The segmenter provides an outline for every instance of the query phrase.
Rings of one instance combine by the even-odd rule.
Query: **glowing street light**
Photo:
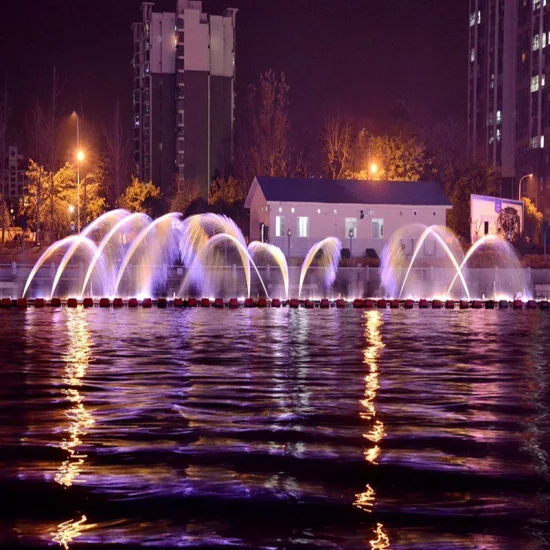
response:
[[[72,115],[76,118],[76,144],[77,176],[77,231],[80,235],[80,164],[85,158],[84,152],[80,148],[80,133],[79,116],[75,110]]]
[[[69,213],[72,214],[74,213],[74,207],[73,205],[69,205]]]
[[[288,242],[288,253],[287,257],[290,258],[290,242],[292,234],[292,230],[290,228],[287,230]]]
[[[521,194],[522,196],[521,188],[521,184],[524,179],[530,179],[534,174],[532,173],[530,173],[525,175],[519,180],[518,187],[518,200],[521,201]]]
[[[372,163],[370,166],[370,172],[373,176],[374,175],[378,172],[378,165],[376,163]]]

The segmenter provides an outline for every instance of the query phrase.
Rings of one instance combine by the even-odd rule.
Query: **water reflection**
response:
[[[59,524],[57,531],[53,533],[52,540],[67,550],[68,550],[70,543],[76,538],[80,536],[83,532],[95,527],[95,524],[87,524],[87,519],[85,515],[84,515],[78,520],[69,520]]]
[[[67,451],[69,457],[61,464],[54,479],[60,484],[67,487],[71,486],[76,478],[80,473],[85,459],[87,455],[76,450],[82,443],[81,436],[85,435],[94,422],[91,413],[84,407],[84,398],[79,391],[88,366],[91,354],[91,340],[87,325],[85,314],[83,310],[68,311],[67,326],[69,341],[69,348],[64,357],[65,365],[65,370],[62,378],[63,382],[67,387],[61,390],[70,406],[65,415],[69,421],[68,426],[65,430],[66,435],[60,445],[63,450]]]
[[[364,397],[360,402],[362,409],[360,413],[360,418],[369,424],[370,429],[363,434],[364,438],[373,444],[364,450],[365,459],[370,463],[377,464],[377,460],[380,454],[380,448],[379,444],[386,434],[384,424],[377,416],[375,401],[377,393],[380,387],[379,382],[379,356],[384,346],[380,329],[383,323],[380,310],[365,311],[365,336],[366,344],[363,361],[367,368],[367,373],[365,377],[365,388]],[[364,491],[356,495],[355,506],[366,512],[371,512],[374,506],[376,491],[368,484]],[[382,529],[382,524],[378,523],[375,531],[376,539],[369,541],[372,549],[381,549],[389,547],[389,539]]]
[[[368,462],[375,463],[380,453],[380,448],[378,444],[385,435],[384,425],[380,420],[376,418],[376,410],[374,402],[379,385],[379,368],[378,363],[380,351],[384,346],[381,335],[380,330],[382,323],[382,317],[380,311],[376,310],[366,312],[365,336],[367,344],[364,354],[364,364],[368,367],[368,372],[365,378],[365,390],[364,399],[361,400],[361,404],[364,409],[360,414],[360,417],[371,424],[371,429],[362,436],[375,445],[365,450],[365,457]]]
[[[382,550],[390,547],[390,543],[389,538],[385,533],[383,529],[383,525],[380,523],[378,523],[375,530],[374,535],[375,533],[376,538],[369,541],[371,550]]]

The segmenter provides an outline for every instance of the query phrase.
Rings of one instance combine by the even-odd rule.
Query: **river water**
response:
[[[54,545],[65,548],[122,546],[291,548],[548,548],[550,544],[549,454],[550,450],[550,314],[543,311],[237,310],[60,310],[0,311],[0,547],[6,548]]]

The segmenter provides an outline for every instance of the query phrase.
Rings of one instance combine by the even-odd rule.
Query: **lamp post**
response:
[[[354,230],[352,229],[350,229],[348,233],[348,234],[350,241],[350,260],[352,257],[352,239],[354,235]]]
[[[83,151],[80,148],[80,133],[79,116],[75,110],[73,113],[76,119],[76,149],[77,171],[77,233],[80,234],[81,224],[80,217],[80,164],[84,159],[85,156]]]
[[[533,173],[530,173],[525,175],[521,178],[520,179],[518,185],[518,200],[521,201],[521,194],[522,196],[521,189],[521,184],[524,179],[527,179],[533,177]]]
[[[287,230],[288,242],[288,249],[287,258],[290,258],[290,241],[292,234],[292,230],[290,229]]]

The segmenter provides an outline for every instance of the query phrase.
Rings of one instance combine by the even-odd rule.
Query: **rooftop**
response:
[[[298,202],[344,204],[365,204],[380,205],[384,204],[420,206],[451,206],[450,202],[437,182],[425,181],[395,181],[306,179],[271,177],[260,176],[255,178],[246,201],[246,206],[249,207],[254,193],[259,185],[268,202]]]

